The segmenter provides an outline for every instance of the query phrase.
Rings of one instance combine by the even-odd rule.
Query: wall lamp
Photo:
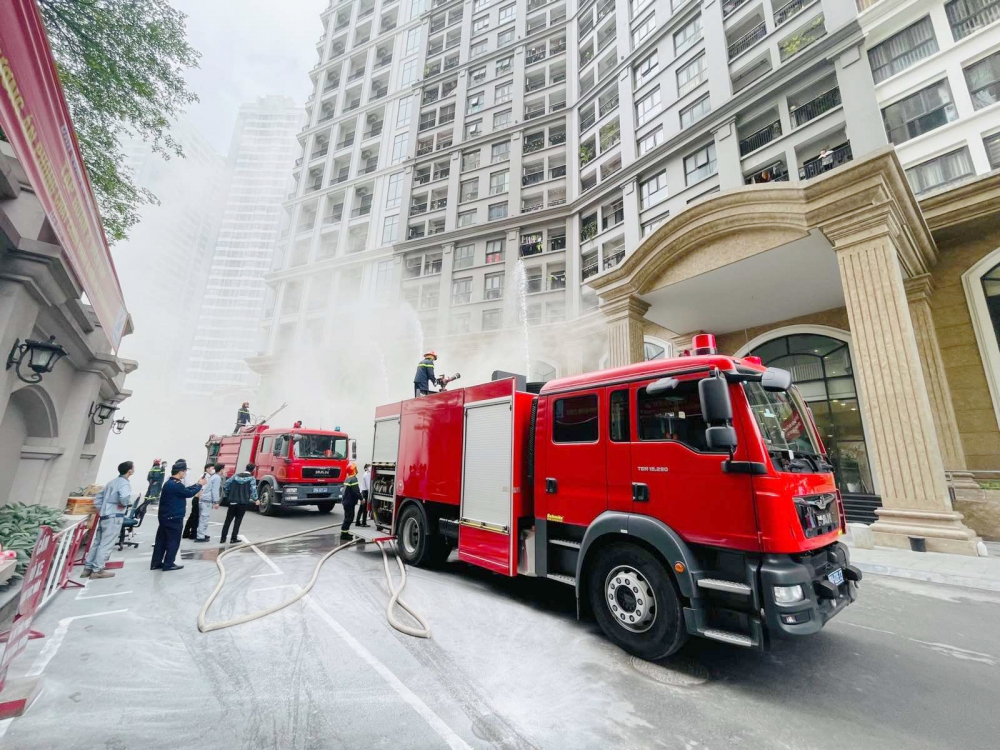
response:
[[[55,341],[55,336],[51,336],[48,341],[40,341],[28,339],[21,343],[20,338],[16,340],[9,354],[6,365],[7,370],[14,368],[19,380],[29,384],[35,384],[41,382],[43,374],[52,372],[56,362],[67,354],[64,348]],[[25,376],[21,371],[22,364],[31,370],[31,375]]]
[[[92,405],[89,411],[89,415],[94,425],[99,426],[104,424],[118,408],[112,404],[92,402]]]
[[[121,418],[112,422],[112,431],[116,434],[121,434],[125,426],[130,422],[127,420]]]

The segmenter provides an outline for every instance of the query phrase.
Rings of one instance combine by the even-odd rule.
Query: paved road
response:
[[[888,578],[865,580],[861,599],[815,638],[785,643],[765,655],[707,642],[693,642],[669,664],[636,663],[607,642],[592,622],[576,623],[571,589],[552,581],[508,580],[452,562],[442,571],[412,570],[405,598],[431,622],[432,640],[409,639],[388,628],[383,617],[387,595],[379,552],[349,550],[331,559],[308,599],[264,620],[204,635],[195,626],[198,609],[216,583],[215,546],[184,542],[184,571],[153,574],[146,565],[155,521],[151,519],[138,552],[125,552],[126,566],[115,579],[91,582],[80,595],[64,591],[36,623],[48,638],[33,642],[12,673],[42,669],[44,691],[26,715],[3,725],[0,746],[13,750],[167,748],[590,748],[996,748],[996,709],[1000,701],[1000,595]],[[267,559],[247,550],[231,557],[230,581],[208,619],[222,619],[276,603],[305,581],[321,553],[337,543],[332,531],[314,539],[262,549]],[[243,530],[252,540],[340,520],[339,508],[330,517],[303,510],[278,519],[248,516]]]

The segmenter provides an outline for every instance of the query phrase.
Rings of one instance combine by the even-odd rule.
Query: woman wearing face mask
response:
[[[204,476],[193,485],[185,486],[183,482],[188,470],[186,461],[179,459],[171,467],[171,475],[162,488],[158,512],[159,525],[157,530],[151,564],[151,569],[161,569],[165,571],[179,570],[184,566],[175,565],[175,557],[180,545],[187,499],[197,494],[206,483]]]

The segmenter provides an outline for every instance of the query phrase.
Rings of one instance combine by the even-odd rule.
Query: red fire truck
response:
[[[266,515],[277,515],[282,507],[306,505],[315,505],[321,513],[329,513],[341,496],[348,463],[357,457],[356,443],[343,432],[314,430],[303,428],[270,428],[266,423],[247,427],[234,435],[211,435],[206,444],[208,451],[206,460],[225,464],[224,475],[228,478],[251,462],[256,465],[255,477],[258,481],[259,511]]]
[[[750,648],[766,648],[772,635],[811,635],[856,598],[861,572],[849,564],[848,550],[838,539],[845,529],[843,505],[812,416],[785,370],[763,367],[756,358],[737,359],[716,354],[713,337],[698,337],[693,355],[553,380],[534,392],[519,391],[515,379],[504,379],[377,408],[373,452],[373,510],[377,525],[397,536],[402,557],[413,565],[442,562],[456,546],[459,560],[503,574],[547,577],[574,587],[579,605],[591,611],[609,638],[626,650],[648,660],[670,655],[692,634]]]

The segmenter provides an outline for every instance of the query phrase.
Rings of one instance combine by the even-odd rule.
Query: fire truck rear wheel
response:
[[[268,484],[264,484],[259,493],[259,512],[264,515],[269,516],[274,516],[278,515],[278,510],[273,502],[274,498],[274,492],[272,487]]]
[[[603,631],[610,639],[627,652],[646,660],[660,659],[674,653],[685,643],[687,636],[682,615],[680,599],[671,574],[658,558],[644,548],[630,544],[614,544],[598,551],[597,558],[590,570],[588,585],[592,610]]]
[[[398,551],[404,562],[411,565],[419,566],[429,561],[431,544],[426,516],[421,508],[414,503],[410,503],[403,510],[397,523]]]

